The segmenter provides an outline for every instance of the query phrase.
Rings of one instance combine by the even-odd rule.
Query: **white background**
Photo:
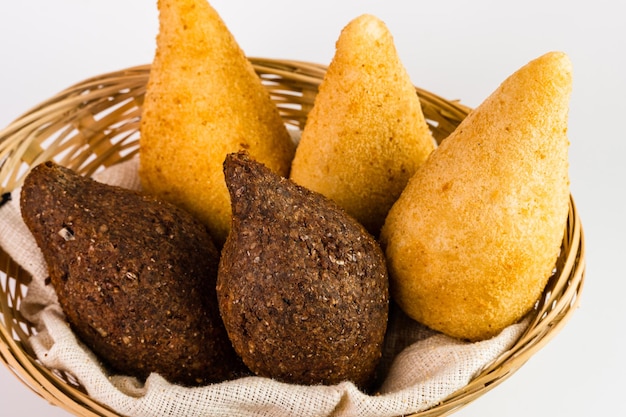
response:
[[[620,1],[597,0],[593,2],[534,0],[511,2],[482,0],[466,1],[362,1],[320,0],[305,2],[270,0],[215,0],[211,1],[248,55],[300,59],[328,64],[334,52],[334,44],[342,27],[361,13],[373,13],[385,21],[394,36],[397,49],[415,84],[449,99],[459,98],[467,105],[476,106],[509,75],[530,60],[552,49],[568,52],[574,64],[574,91],[571,103],[569,135],[572,191],[580,212],[586,235],[588,269],[581,305],[563,331],[508,380],[459,412],[457,416],[561,416],[624,415],[622,401],[626,370],[624,348],[626,275],[624,179],[626,102],[626,38]],[[3,0],[0,4],[0,129],[25,111],[64,88],[94,75],[152,61],[157,25],[156,0],[32,0],[23,2]],[[4,416],[68,416],[66,412],[45,402],[18,381],[5,367],[0,365],[0,414]]]

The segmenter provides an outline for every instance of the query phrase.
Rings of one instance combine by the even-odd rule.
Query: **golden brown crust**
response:
[[[221,166],[226,154],[244,149],[282,175],[287,175],[295,147],[273,103],[252,66],[215,10],[205,0],[185,0],[181,1],[161,0],[159,4],[160,22],[156,53],[152,66],[143,109],[140,144],[140,176],[144,189],[187,209],[206,224],[220,246],[225,240],[230,223],[230,204]]]
[[[523,316],[535,303],[550,276],[559,252],[567,217],[569,200],[567,118],[571,88],[571,63],[564,53],[549,53],[529,63],[510,77],[465,120],[441,145],[410,181],[402,195],[390,212],[382,233],[390,270],[392,294],[406,312],[420,322],[456,337],[471,339],[488,338]]]
[[[377,235],[392,204],[398,197],[409,179],[434,148],[434,142],[427,127],[415,89],[397,54],[392,37],[384,23],[372,15],[363,15],[348,23],[337,41],[336,52],[322,83],[313,108],[310,113],[293,161],[290,178],[297,183],[320,193],[333,200],[364,225],[372,234]]]

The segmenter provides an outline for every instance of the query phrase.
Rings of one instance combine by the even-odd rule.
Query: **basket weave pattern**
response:
[[[104,168],[131,159],[138,151],[139,123],[150,66],[141,66],[92,78],[73,86],[31,110],[0,132],[0,194],[4,195],[20,185],[31,167],[50,159],[88,176]],[[452,413],[499,384],[523,365],[533,354],[550,340],[567,321],[579,303],[584,277],[584,240],[581,223],[572,199],[561,254],[554,274],[531,315],[531,324],[515,345],[479,374],[466,386],[435,407],[414,416],[444,416]],[[118,416],[114,412],[91,399],[71,375],[45,368],[36,359],[26,340],[37,330],[19,312],[30,276],[0,248],[0,359],[30,388],[50,402],[78,415],[91,416]],[[303,62],[250,58],[279,109],[284,121],[291,128],[301,131],[325,72],[325,66]],[[435,139],[441,142],[471,110],[457,102],[445,100],[422,89],[417,89],[425,116]]]

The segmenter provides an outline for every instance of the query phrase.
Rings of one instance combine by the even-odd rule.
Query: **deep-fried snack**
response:
[[[159,0],[160,22],[156,54],[153,61],[143,109],[140,144],[140,177],[145,190],[185,208],[204,222],[220,247],[225,239],[230,225],[230,203],[221,167],[227,153],[243,149],[281,175],[287,175],[295,147],[277,109],[253,68],[218,14],[205,0]]]
[[[290,178],[297,183],[320,193],[333,200],[359,221],[373,234],[377,236],[389,209],[418,167],[423,163],[434,148],[434,142],[424,118],[418,97],[407,72],[399,58],[391,35],[384,23],[374,16],[365,14],[354,19],[343,29],[336,45],[336,52],[322,83],[306,124],[292,164]]]
[[[563,238],[569,201],[567,117],[571,90],[571,62],[564,53],[552,52],[537,58],[510,76],[474,111],[458,127],[439,147],[413,177],[389,214],[381,234],[390,270],[392,295],[408,315],[432,328],[456,337],[474,340],[488,338],[519,319],[533,307],[552,273]]]
[[[384,256],[378,244],[357,221],[349,216],[333,202],[278,175],[241,153],[227,156],[224,166],[233,206],[233,226],[223,249],[219,266],[217,288],[220,310],[231,341],[246,365],[257,374],[296,384],[334,384],[348,379],[361,387],[367,387],[371,382],[381,355],[388,315],[388,279]]]
[[[96,182],[49,162],[37,166],[27,175],[21,194],[21,208],[23,217],[41,249],[60,304],[74,332],[88,346],[115,372],[143,379],[154,371],[171,382],[195,386],[237,377],[245,369],[231,346],[219,314],[215,288],[219,255],[205,226],[183,210],[169,203],[129,190]]]

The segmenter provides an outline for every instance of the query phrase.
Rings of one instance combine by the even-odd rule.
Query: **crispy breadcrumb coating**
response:
[[[226,154],[243,149],[281,175],[288,175],[295,147],[275,106],[252,66],[216,11],[204,0],[160,0],[158,4],[160,13],[160,27],[157,39],[157,50],[152,66],[143,109],[140,144],[140,177],[146,190],[183,207],[195,215],[207,225],[219,245],[225,240],[230,224],[230,202],[221,167]]]
[[[383,22],[372,15],[362,15],[349,23],[342,31],[336,45],[336,52],[319,90],[314,106],[309,115],[292,165],[291,178],[297,183],[320,193],[333,200],[359,221],[374,235],[378,235],[387,213],[404,188],[408,180],[434,149],[434,142],[427,125],[414,87],[397,53],[392,36]]]
[[[567,119],[572,79],[570,59],[563,53],[555,52],[543,55],[520,69],[501,84],[498,89],[465,119],[420,168],[389,213],[381,235],[389,264],[392,295],[408,315],[432,328],[456,337],[474,340],[489,338],[519,319],[531,309],[543,290],[552,272],[560,249],[568,213],[569,196]]]

